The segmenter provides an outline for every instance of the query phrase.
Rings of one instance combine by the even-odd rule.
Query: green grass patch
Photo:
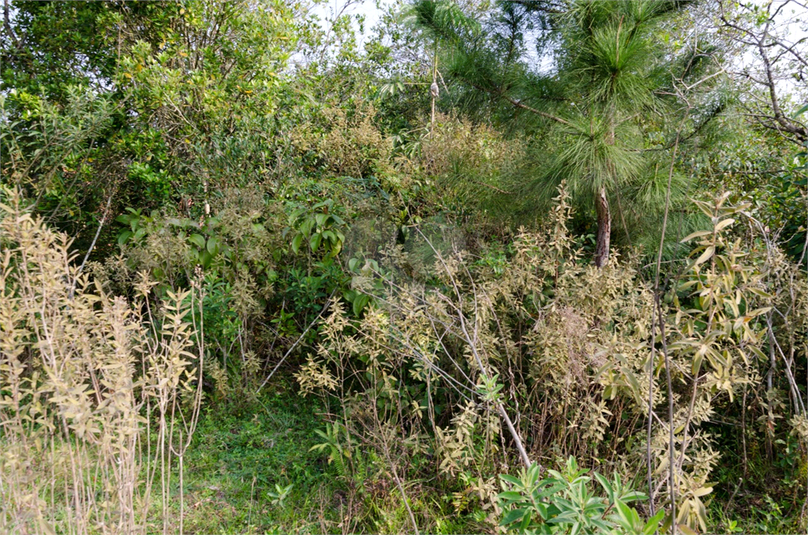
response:
[[[185,461],[185,533],[209,533],[320,532],[325,522],[333,522],[338,518],[339,508],[330,503],[340,497],[338,476],[321,453],[310,450],[319,438],[313,430],[323,427],[323,418],[317,414],[321,409],[313,398],[303,403],[297,395],[279,392],[270,392],[251,402],[221,401],[206,408]],[[277,491],[289,488],[287,496]]]

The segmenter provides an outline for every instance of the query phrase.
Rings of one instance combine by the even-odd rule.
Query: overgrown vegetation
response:
[[[666,0],[463,3],[428,0],[389,5],[371,30],[346,6],[319,21],[324,4],[255,1],[185,0],[178,2],[5,2],[1,45],[0,134],[0,527],[6,533],[507,533],[608,533],[803,532],[808,524],[808,289],[805,94],[802,79],[808,51],[781,21],[795,3],[670,2]]]

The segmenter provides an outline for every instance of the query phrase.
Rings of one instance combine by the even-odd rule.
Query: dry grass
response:
[[[152,284],[143,276],[133,302],[106,293],[75,268],[68,237],[52,231],[20,206],[19,197],[7,192],[7,204],[0,205],[0,391],[0,531],[7,533],[144,533],[151,530],[153,494],[161,493],[163,533],[169,530],[168,504],[180,498],[179,532],[182,528],[183,496],[170,496],[172,463],[179,463],[179,477],[183,478],[183,458],[197,423],[201,400],[202,332],[199,289],[167,294],[161,301],[151,295]]]

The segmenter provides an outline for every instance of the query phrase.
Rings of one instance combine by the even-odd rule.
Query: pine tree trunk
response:
[[[597,267],[600,268],[604,266],[608,263],[610,251],[611,217],[610,208],[605,188],[601,187],[597,195],[596,202],[597,224],[597,235],[596,248],[594,260]]]

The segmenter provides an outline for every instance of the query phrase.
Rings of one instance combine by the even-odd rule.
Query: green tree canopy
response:
[[[687,84],[701,76],[714,64],[715,49],[700,41],[688,48],[667,46],[658,34],[670,32],[671,21],[683,15],[689,3],[663,0],[617,1],[575,0],[555,3],[503,1],[489,22],[489,32],[477,31],[444,1],[421,0],[412,6],[418,24],[440,38],[448,50],[448,73],[475,91],[512,110],[507,120],[525,125],[535,133],[541,133],[548,149],[522,186],[546,196],[565,178],[576,198],[594,208],[597,221],[596,266],[608,263],[613,219],[618,212],[624,221],[629,210],[639,214],[658,211],[665,198],[668,172],[659,172],[660,157],[682,137],[675,132],[685,126],[696,131],[723,107],[720,98],[684,122],[684,113],[694,105],[685,98]],[[528,53],[526,42],[533,37],[537,41],[536,53]]]

